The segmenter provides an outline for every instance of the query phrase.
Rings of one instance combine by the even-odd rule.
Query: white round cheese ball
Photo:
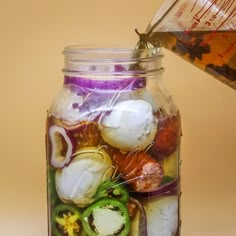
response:
[[[62,201],[67,202],[73,202],[80,207],[84,207],[88,205],[94,201],[93,197],[95,194],[99,185],[106,179],[111,177],[112,173],[111,169],[112,165],[112,162],[110,157],[104,150],[93,147],[85,148],[81,149],[74,159],[70,163],[70,164],[62,169],[57,170],[55,179],[57,192]]]
[[[172,236],[175,235],[178,229],[178,196],[164,196],[166,197],[161,197],[153,199],[149,199],[147,203],[144,207],[146,212],[148,231],[148,235],[168,236]]]
[[[83,104],[83,97],[79,95],[74,91],[73,91],[68,87],[63,87],[59,94],[56,98],[49,111],[56,117],[70,123],[75,123],[79,120],[80,116],[80,111],[79,107]]]
[[[104,140],[111,145],[124,151],[129,151],[133,150],[137,148],[141,150],[145,149],[148,145],[150,145],[155,137],[157,129],[157,119],[154,117],[151,104],[143,100],[128,100],[119,102],[112,107],[112,111],[104,116],[101,123],[101,133]]]

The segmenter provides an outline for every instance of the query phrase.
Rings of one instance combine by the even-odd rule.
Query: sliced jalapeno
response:
[[[77,208],[73,206],[64,204],[61,204],[54,208],[52,214],[52,229],[55,236],[77,236],[81,235],[81,215]]]
[[[106,180],[108,181],[104,181],[99,187],[96,194],[95,198],[100,199],[98,198],[107,197],[111,197],[121,201],[122,202],[127,203],[129,199],[129,195],[127,190],[122,184],[115,182],[114,182],[110,180]]]
[[[130,231],[130,219],[127,207],[121,202],[115,199],[109,198],[103,198],[96,202],[90,206],[83,212],[82,217],[82,221],[83,227],[86,233],[90,236],[127,236]]]

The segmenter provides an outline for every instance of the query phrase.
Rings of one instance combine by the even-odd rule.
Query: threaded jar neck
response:
[[[161,63],[163,55],[161,53],[159,49],[146,50],[142,49],[107,48],[93,48],[78,46],[69,46],[64,49],[63,53],[65,58],[63,71],[65,76],[65,84],[73,84],[84,87],[88,87],[92,89],[102,89],[106,88],[115,89],[135,89],[145,87],[147,78],[155,77],[162,74],[163,69]],[[93,83],[95,79],[96,83]]]

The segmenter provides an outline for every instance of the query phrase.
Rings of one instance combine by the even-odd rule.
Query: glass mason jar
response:
[[[49,236],[127,236],[179,236],[179,197],[180,193],[179,152],[181,129],[180,114],[171,97],[161,84],[163,69],[161,65],[162,55],[159,49],[148,50],[110,49],[83,48],[78,46],[65,47],[64,85],[48,111],[46,132],[47,156]]]

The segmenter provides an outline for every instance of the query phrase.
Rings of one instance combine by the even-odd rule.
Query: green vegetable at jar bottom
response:
[[[103,198],[87,208],[82,215],[82,221],[83,227],[86,233],[90,236],[127,236],[130,231],[130,219],[128,210],[126,206],[121,202],[117,200],[110,198]]]
[[[53,209],[52,216],[52,228],[54,235],[55,236],[80,236],[81,234],[81,215],[77,208],[73,206],[64,204],[62,204],[57,206]]]

